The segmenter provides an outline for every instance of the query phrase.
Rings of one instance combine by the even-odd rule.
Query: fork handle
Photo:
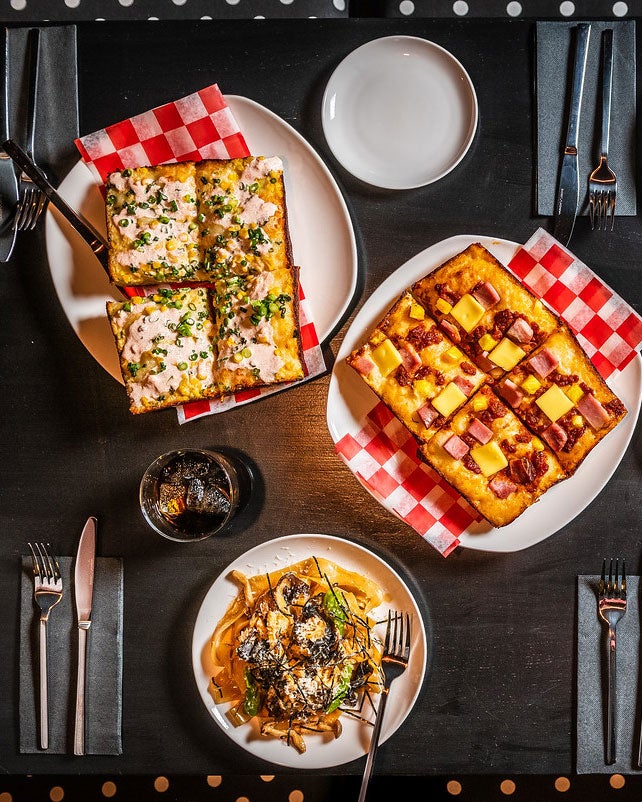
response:
[[[89,626],[82,626],[88,622],[83,622],[79,624],[78,635],[78,662],[76,696],[74,739],[74,755],[85,755],[85,697],[86,675],[86,656],[87,638]]]
[[[375,757],[379,742],[380,733],[386,705],[389,693],[389,688],[384,688],[381,695],[375,720],[365,767],[358,802],[365,802],[369,783],[372,773]]]
[[[40,748],[44,750],[48,749],[49,745],[48,698],[48,680],[47,657],[47,619],[41,616],[39,627],[39,673],[40,695]]]
[[[608,156],[610,133],[611,102],[612,96],[613,58],[613,29],[607,29],[603,31],[602,38],[602,100],[601,155]]]
[[[606,765],[613,765],[616,760],[616,633],[614,628],[609,627],[608,636],[608,677],[607,700],[607,734],[606,757]]]

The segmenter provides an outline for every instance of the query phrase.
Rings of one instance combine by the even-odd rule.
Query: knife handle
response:
[[[613,29],[605,29],[602,34],[602,100],[601,155],[608,156],[610,133],[611,101],[612,95],[613,63]]]
[[[85,755],[85,704],[87,639],[90,622],[84,621],[78,623],[78,662],[76,696],[75,722],[74,735],[74,755]]]
[[[571,95],[567,136],[565,152],[576,153],[578,145],[578,136],[581,105],[588,48],[591,27],[590,23],[580,23],[576,29],[575,51]]]
[[[47,750],[49,746],[48,692],[48,674],[47,651],[47,620],[41,617],[39,627],[39,673],[40,695],[40,749]]]

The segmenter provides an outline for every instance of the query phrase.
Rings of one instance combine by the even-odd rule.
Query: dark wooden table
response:
[[[442,778],[476,776],[484,789],[484,775],[571,775],[574,769],[575,576],[597,571],[604,554],[625,554],[631,573],[638,573],[642,524],[640,497],[642,445],[638,431],[614,476],[595,501],[564,529],[529,550],[501,555],[460,549],[445,559],[370,498],[335,454],[325,421],[328,376],[236,410],[179,426],[173,410],[136,417],[129,415],[123,390],[84,349],[67,320],[51,284],[42,228],[31,236],[21,236],[13,260],[0,268],[2,383],[2,487],[0,559],[3,617],[0,641],[0,771],[12,774],[121,774],[259,775],[276,770],[233,745],[211,720],[198,697],[189,661],[192,628],[203,594],[230,560],[256,544],[288,533],[319,532],[340,535],[367,546],[390,561],[414,589],[429,631],[429,666],[423,691],[408,721],[380,750],[376,771],[383,775],[428,775]],[[342,186],[352,215],[359,248],[360,281],[351,314],[393,270],[425,247],[457,233],[485,234],[522,242],[549,220],[533,216],[532,80],[532,22],[524,20],[352,20],[81,24],[77,30],[82,134],[218,81],[224,92],[252,97],[295,126],[322,155]],[[52,540],[63,554],[72,554],[87,515],[99,517],[99,553],[125,557],[124,754],[117,758],[18,754],[17,709],[18,558],[30,538]],[[321,131],[320,102],[325,83],[342,57],[367,40],[395,33],[423,36],[445,47],[463,63],[477,88],[480,124],[472,149],[453,173],[430,187],[399,193],[373,189],[352,178],[333,160]],[[142,470],[161,452],[182,446],[238,448],[253,462],[259,479],[253,499],[228,536],[187,546],[163,542],[146,527],[138,509],[137,492]],[[640,265],[642,229],[638,218],[618,218],[614,234],[591,233],[584,217],[576,226],[572,249],[639,312],[642,300]],[[323,774],[359,775],[364,761],[358,761]],[[349,318],[329,343],[330,356],[337,351]],[[502,191],[490,191],[491,177]]]

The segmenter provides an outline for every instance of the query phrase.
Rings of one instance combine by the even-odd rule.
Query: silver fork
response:
[[[381,666],[383,677],[383,687],[377,711],[359,797],[358,802],[365,801],[379,740],[382,722],[391,684],[397,678],[406,670],[409,661],[411,629],[409,615],[405,613],[405,626],[403,613],[389,611],[388,616]]]
[[[41,611],[39,631],[40,656],[39,667],[40,689],[40,746],[43,750],[48,749],[49,743],[47,646],[47,625],[51,611],[61,600],[63,593],[63,587],[60,569],[57,559],[49,551],[51,545],[42,543],[28,544],[32,555],[34,580],[34,599]]]
[[[589,176],[589,216],[592,229],[609,229],[613,231],[617,190],[617,177],[608,165],[613,67],[613,29],[606,29],[602,35],[602,109],[601,132],[601,153],[598,165]]]
[[[30,177],[24,171],[20,174],[19,183],[20,196],[13,227],[19,230],[30,230],[34,228],[45,207],[47,199],[35,185]],[[40,31],[37,27],[29,31],[28,43],[29,63],[29,91],[27,119],[28,123],[27,144],[26,151],[33,161],[37,107],[37,95],[39,68],[40,38]]]
[[[598,589],[598,609],[600,617],[608,626],[608,664],[606,765],[614,765],[616,758],[616,692],[617,688],[616,677],[616,626],[625,614],[627,606],[625,560],[622,560],[622,574],[619,578],[618,559],[615,560],[615,570],[613,570],[613,559],[610,559],[608,580],[606,576],[606,560],[604,558],[602,572]]]

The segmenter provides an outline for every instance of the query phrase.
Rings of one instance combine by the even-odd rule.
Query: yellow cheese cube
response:
[[[442,298],[438,298],[436,302],[436,307],[438,311],[444,314],[448,314],[452,309],[452,305]]]
[[[484,307],[479,304],[473,296],[469,294],[464,294],[451,311],[452,317],[459,323],[466,332],[470,332],[477,326],[484,314]]]
[[[442,416],[446,417],[456,410],[460,405],[466,401],[466,395],[454,383],[450,382],[431,402],[434,407]]]
[[[574,405],[567,395],[562,391],[558,385],[554,384],[535,401],[539,407],[550,420],[554,422],[571,410]]]
[[[478,394],[473,397],[472,402],[472,407],[475,412],[483,411],[488,408],[488,400],[484,395]]]
[[[402,363],[402,358],[399,352],[394,345],[389,339],[386,339],[372,351],[372,358],[383,377],[387,376]]]
[[[423,398],[427,397],[430,393],[432,389],[432,384],[426,379],[419,379],[413,383],[413,387],[417,395]]]
[[[537,379],[535,376],[529,374],[526,379],[522,382],[521,386],[524,391],[530,394],[534,393],[541,387],[541,383]]]
[[[533,438],[532,444],[535,451],[543,451],[545,447],[543,443],[537,438]]]
[[[463,358],[463,353],[456,346],[452,346],[447,350],[443,353],[442,358],[445,361],[452,364],[457,363]]]
[[[572,421],[571,421],[573,426],[578,428],[584,425],[584,420],[582,416],[578,414],[573,416]]]
[[[574,384],[569,387],[567,387],[564,391],[570,400],[575,404],[584,396],[584,392],[578,384]]]
[[[409,313],[410,318],[417,320],[423,320],[425,317],[425,311],[422,306],[415,301],[412,301],[410,306]]]
[[[490,334],[486,333],[478,340],[478,342],[483,351],[489,352],[496,346],[498,341],[493,338]]]
[[[490,360],[501,368],[506,371],[510,370],[525,356],[525,352],[517,345],[505,337],[487,356]]]
[[[504,454],[498,444],[493,439],[486,444],[473,447],[470,451],[470,455],[477,464],[485,477],[491,476],[507,466],[508,462]]]

